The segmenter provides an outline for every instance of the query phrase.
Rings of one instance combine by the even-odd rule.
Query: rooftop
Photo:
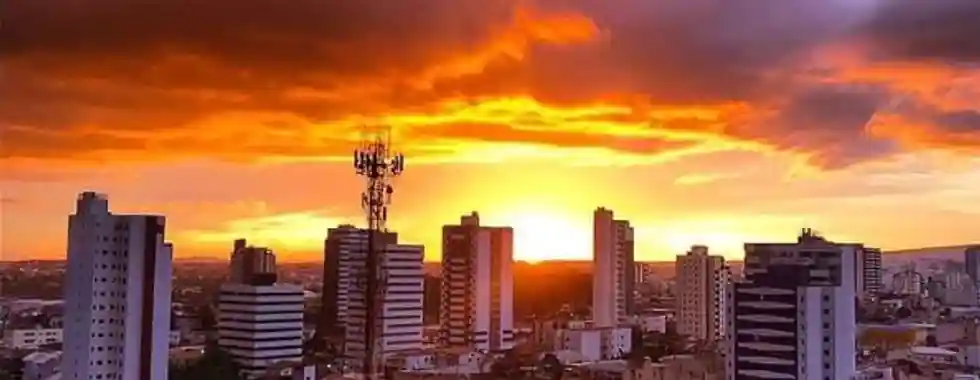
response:
[[[922,346],[915,346],[910,348],[910,352],[914,354],[921,355],[946,356],[956,356],[958,353],[954,351],[943,348],[938,347]]]

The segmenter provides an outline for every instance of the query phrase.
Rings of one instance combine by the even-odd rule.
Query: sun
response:
[[[499,220],[489,220],[497,225],[506,225],[514,228],[514,259],[532,262],[560,259],[581,260],[591,258],[592,236],[590,225],[587,219],[579,220],[556,213],[541,211],[519,211],[501,215]]]

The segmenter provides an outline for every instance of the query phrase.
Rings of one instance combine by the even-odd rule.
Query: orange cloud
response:
[[[913,16],[951,44],[962,42],[957,32],[972,27],[959,16],[980,13],[980,8],[948,0],[920,4],[901,1],[871,9],[842,9],[854,4],[657,4],[636,0],[611,3],[581,0],[530,7],[519,1],[432,0],[423,5],[391,1],[326,4],[312,0],[297,0],[286,6],[271,0],[218,1],[186,0],[139,7],[122,0],[88,0],[70,5],[61,0],[15,1],[9,12],[0,43],[8,96],[0,105],[0,160],[38,160],[169,160],[205,157],[226,160],[312,160],[347,156],[360,124],[379,120],[394,125],[407,153],[421,157],[452,157],[472,146],[496,146],[514,153],[529,147],[603,150],[614,154],[657,156],[728,149],[792,152],[818,168],[840,168],[922,147],[973,146],[977,132],[970,101],[977,95],[977,70],[954,62],[976,58],[893,30]],[[897,131],[879,126],[899,114],[912,131]],[[846,58],[833,59],[837,45],[850,47]]]

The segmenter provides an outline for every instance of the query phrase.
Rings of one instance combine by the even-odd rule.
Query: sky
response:
[[[234,238],[243,237],[276,250],[283,261],[320,260],[326,229],[341,223],[364,224],[358,197],[362,185],[349,160],[367,125],[390,125],[395,148],[406,155],[406,172],[397,179],[389,224],[405,242],[426,244],[428,259],[439,259],[441,227],[477,210],[485,224],[514,226],[516,259],[589,259],[592,211],[603,205],[636,226],[637,260],[670,260],[695,243],[729,258],[741,258],[743,241],[790,241],[806,226],[836,241],[854,241],[889,249],[973,243],[980,239],[980,56],[980,2],[969,0],[537,0],[326,1],[322,0],[10,0],[0,40],[0,259],[64,258],[67,220],[78,192],[89,190],[107,193],[114,213],[163,213],[177,257],[227,257]]]

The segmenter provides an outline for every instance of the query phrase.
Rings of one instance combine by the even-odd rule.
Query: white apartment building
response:
[[[303,289],[296,285],[276,284],[256,285],[252,284],[226,283],[221,286],[218,301],[218,345],[229,353],[247,375],[254,377],[260,376],[273,365],[284,362],[298,362],[302,360],[303,348],[303,328],[304,294]]]
[[[379,264],[381,280],[375,325],[380,327],[375,345],[379,360],[383,360],[394,353],[422,350],[423,328],[423,314],[424,272],[423,264],[424,247],[420,245],[387,244],[383,249]],[[344,347],[345,356],[351,360],[350,366],[359,372],[363,363],[366,347],[364,332],[367,324],[366,315],[365,287],[361,286],[366,270],[366,254],[362,251],[351,253],[347,270],[352,279],[346,293],[347,304],[346,317],[346,335]]]
[[[442,288],[440,338],[445,346],[493,351],[511,349],[514,343],[513,308],[513,230],[509,227],[481,227],[478,214],[474,213],[462,217],[459,225],[448,225],[443,227]]]
[[[554,347],[556,351],[568,350],[581,354],[584,359],[588,361],[623,359],[632,350],[631,327],[591,327],[573,328],[558,330],[555,339]]]
[[[56,379],[60,377],[60,364],[62,357],[62,352],[58,351],[48,352],[40,351],[36,351],[26,355],[22,359],[24,364],[23,371],[23,376],[22,380],[45,380],[54,378]]]
[[[882,262],[882,250],[877,248],[864,247],[861,253],[863,266],[861,269],[862,273],[862,277],[863,288],[861,294],[866,297],[875,297],[883,291]]]
[[[851,265],[859,254],[860,246],[852,244],[837,244],[829,242],[806,229],[796,243],[780,244],[745,244],[745,281],[732,284],[730,295],[728,338],[725,351],[727,379],[773,379],[778,378],[812,380],[851,379],[856,373],[856,285],[855,265]]]
[[[645,283],[649,281],[653,280],[654,276],[653,266],[649,263],[635,262],[633,266],[633,280],[634,284],[638,284]]]
[[[892,277],[892,292],[899,295],[913,296],[922,295],[926,289],[926,280],[925,276],[918,272],[913,264],[910,264]]]
[[[369,232],[351,225],[342,225],[328,230],[328,235],[325,241],[324,260],[323,289],[321,293],[321,319],[317,325],[318,335],[326,337],[346,338],[347,319],[349,299],[348,289],[355,285],[356,279],[351,272],[351,268],[364,260],[367,247]],[[378,244],[384,246],[397,243],[397,234],[391,232],[377,233],[375,238]]]
[[[624,323],[632,313],[634,291],[634,245],[633,230],[628,221],[614,219],[613,211],[600,207],[594,213],[593,244],[593,293],[592,320],[598,327],[610,327]]]
[[[727,298],[726,294],[730,276],[723,257],[718,255],[709,255],[707,246],[693,246],[686,255],[678,255],[675,261],[675,286],[677,298],[676,316],[678,333],[707,342],[724,340],[727,323],[725,314]]]
[[[150,380],[166,380],[168,375],[169,330],[171,311],[172,246],[165,242],[165,217],[149,215],[119,215],[111,213],[106,196],[90,192],[78,195],[75,214],[69,217],[67,264],[64,289],[65,297],[62,374],[65,379]]]
[[[4,343],[6,347],[18,349],[35,349],[48,344],[63,343],[63,328],[24,328],[22,329],[9,329],[4,332],[3,337]]]

